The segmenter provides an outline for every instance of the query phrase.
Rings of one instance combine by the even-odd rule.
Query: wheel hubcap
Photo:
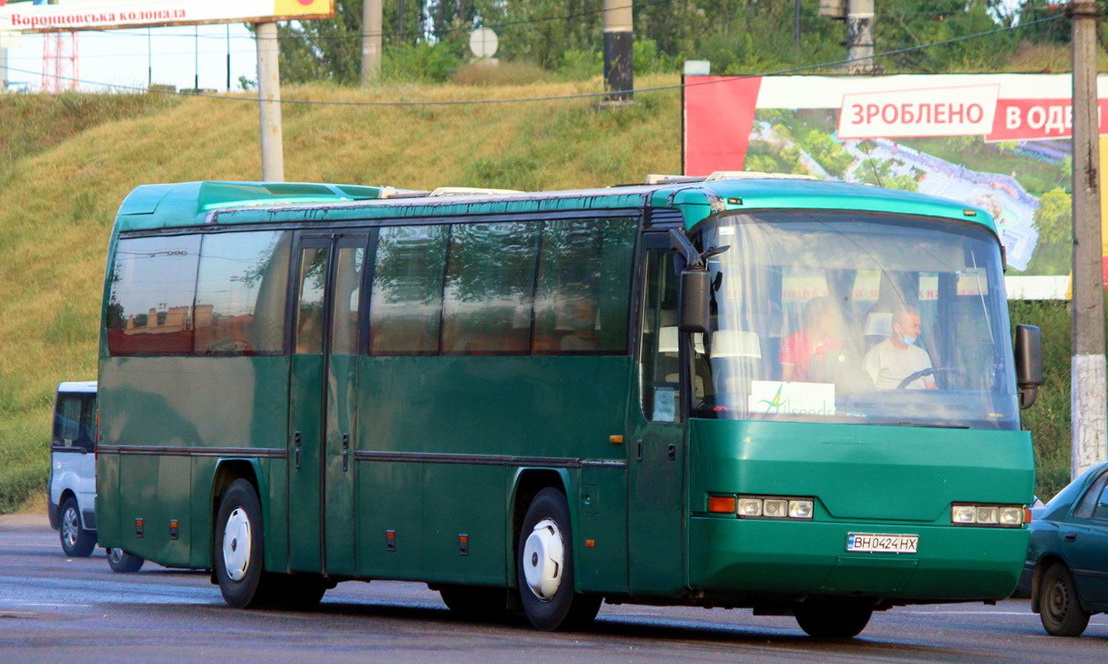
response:
[[[75,546],[78,534],[78,524],[76,511],[73,509],[67,509],[64,514],[63,519],[63,535],[67,546],[71,547]]]
[[[224,530],[222,553],[225,568],[229,577],[234,581],[240,581],[245,577],[249,567],[251,550],[251,526],[248,516],[242,508],[235,508],[228,517]]]
[[[523,557],[524,565],[524,574],[527,585],[535,596],[543,600],[549,600],[556,594],[561,584],[564,560],[564,543],[557,525],[552,519],[544,519],[535,525],[525,544]]]
[[[110,548],[108,554],[109,560],[114,564],[118,564],[122,559],[123,554],[122,549],[116,548]]]

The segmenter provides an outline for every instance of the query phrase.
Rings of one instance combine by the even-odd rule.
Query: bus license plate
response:
[[[901,534],[849,533],[845,550],[854,552],[917,553],[919,535]]]

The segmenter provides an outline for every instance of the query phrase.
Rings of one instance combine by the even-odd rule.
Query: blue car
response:
[[[1108,474],[1108,463],[1102,463],[1086,471],[1061,491],[1043,507],[1033,510],[1033,518],[1030,524],[1030,541],[1023,584],[1029,586],[1032,610],[1038,613],[1046,631],[1053,636],[1078,636],[1083,633],[1092,614],[1108,611]]]

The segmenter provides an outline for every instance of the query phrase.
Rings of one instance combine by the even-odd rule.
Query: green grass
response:
[[[42,495],[48,470],[48,439],[53,389],[59,381],[95,379],[98,323],[106,246],[114,213],[127,193],[138,184],[206,179],[259,179],[256,105],[248,101],[139,95],[64,95],[0,95],[0,378],[0,512],[10,511]],[[680,92],[638,93],[634,106],[600,109],[595,99],[472,106],[398,107],[291,105],[284,108],[285,167],[287,180],[381,184],[424,189],[445,185],[543,189],[602,186],[641,181],[646,173],[680,172]],[[1041,325],[1047,354],[1046,381],[1035,407],[1025,413],[1025,423],[1034,433],[1039,470],[1038,494],[1048,497],[1069,479],[1069,317],[1062,303],[1013,303],[1012,320]],[[285,89],[287,99],[324,99],[337,102],[418,99],[530,98],[600,91],[602,83],[597,81],[504,86],[382,86],[368,90],[321,87]],[[638,77],[642,88],[674,84],[676,76]]]

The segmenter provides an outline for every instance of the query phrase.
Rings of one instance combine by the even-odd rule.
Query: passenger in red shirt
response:
[[[786,381],[806,381],[819,380],[820,377],[812,375],[811,367],[813,360],[820,362],[826,360],[829,354],[840,350],[842,343],[842,335],[843,323],[837,307],[830,297],[817,297],[808,301],[805,310],[805,327],[791,334],[784,339],[780,354],[780,360],[782,367],[782,379]]]

